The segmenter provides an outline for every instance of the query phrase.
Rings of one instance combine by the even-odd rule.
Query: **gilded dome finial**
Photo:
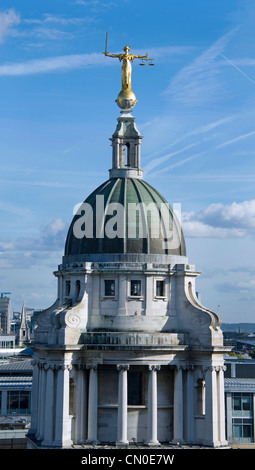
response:
[[[122,88],[116,100],[117,104],[122,110],[122,112],[130,112],[135,105],[137,101],[135,95],[131,89],[131,77],[132,71],[131,62],[138,58],[144,61],[153,60],[148,57],[148,53],[145,55],[141,55],[129,54],[130,48],[127,44],[123,49],[125,53],[117,54],[111,54],[107,52],[107,45],[108,33],[106,33],[106,40],[105,51],[104,53],[105,57],[109,57],[118,58],[120,62],[123,61],[122,68]],[[154,65],[151,61],[150,65]]]

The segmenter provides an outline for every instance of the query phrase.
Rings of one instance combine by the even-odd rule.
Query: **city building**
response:
[[[26,448],[27,442],[26,436],[30,426],[31,414],[31,399],[32,379],[33,368],[31,364],[31,357],[28,358],[22,357],[16,357],[16,362],[0,363],[0,449],[15,449]]]
[[[226,358],[225,385],[226,409],[226,425],[227,439],[232,446],[248,445],[254,447],[255,445],[255,360],[250,359]]]
[[[9,334],[10,330],[10,298],[3,294],[5,294],[6,293],[1,293],[0,298],[0,333],[3,334]]]
[[[121,447],[134,443],[155,447],[165,442],[214,447],[227,447],[225,435],[224,353],[231,348],[224,347],[219,315],[201,304],[196,294],[195,280],[199,274],[187,258],[184,235],[179,220],[172,208],[161,194],[143,179],[143,173],[140,163],[140,148],[142,137],[137,128],[131,110],[135,103],[135,97],[131,89],[130,81],[132,56],[126,45],[124,54],[109,56],[118,57],[122,62],[122,89],[116,100],[122,111],[112,138],[112,167],[109,172],[109,178],[90,194],[75,215],[68,231],[62,262],[54,274],[59,279],[56,303],[37,315],[37,327],[34,333],[34,343],[31,427],[28,434],[28,448],[64,448],[88,444],[111,444]]]
[[[15,347],[15,335],[9,334],[4,334],[6,335],[0,334],[0,350],[5,349],[3,350],[10,349],[14,349]]]

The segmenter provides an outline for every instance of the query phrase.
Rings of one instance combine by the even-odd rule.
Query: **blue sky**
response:
[[[220,312],[224,322],[254,322],[255,314],[255,109],[255,3],[249,0],[217,0],[213,2],[201,0],[163,0],[156,2],[141,0],[43,0],[2,0],[0,7],[0,141],[1,145],[0,204],[0,291],[11,291],[12,309],[20,311],[24,295],[27,307],[47,308],[56,298],[56,280],[52,273],[61,261],[66,233],[72,218],[73,206],[85,199],[92,190],[107,179],[111,161],[110,138],[114,131],[119,113],[115,100],[121,87],[121,74],[119,61],[104,58],[105,35],[108,30],[108,50],[118,53],[127,44],[137,53],[149,53],[155,60],[155,67],[139,67],[138,62],[133,64],[132,87],[139,101],[133,112],[138,128],[144,137],[142,144],[142,164],[145,179],[160,191],[169,202],[182,204],[182,218],[189,260],[202,273],[197,279],[197,288],[206,306]]]

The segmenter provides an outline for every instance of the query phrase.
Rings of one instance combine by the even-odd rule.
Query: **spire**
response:
[[[21,316],[21,328],[26,328],[26,315],[25,302],[25,298],[24,296],[22,309]]]
[[[27,323],[26,317],[25,298],[23,300],[23,304],[21,314],[21,320],[18,333],[18,342],[19,346],[23,346],[24,343],[29,341],[30,339],[30,332],[29,327]]]

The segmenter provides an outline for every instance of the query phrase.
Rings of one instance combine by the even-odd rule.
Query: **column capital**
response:
[[[38,366],[39,364],[39,360],[37,359],[32,359],[31,364],[33,366]]]
[[[118,371],[123,370],[129,370],[129,365],[127,364],[119,364],[118,363],[117,368]]]
[[[192,371],[196,368],[195,367],[194,364],[188,364],[185,366],[183,366],[185,370]]]
[[[73,363],[73,367],[78,370],[81,370],[86,369],[86,364],[85,364],[81,362],[77,363],[79,362],[75,363]]]
[[[54,365],[49,363],[45,363],[44,365],[43,363],[43,367],[45,371],[48,371],[48,369],[52,369],[54,366]]]
[[[45,364],[45,361],[40,359],[37,361],[37,364],[39,369],[43,369]]]
[[[98,364],[94,364],[96,363],[92,364],[86,364],[86,369],[91,370],[89,369],[97,370],[98,368]]]
[[[205,373],[206,372],[209,371],[211,372],[216,371],[214,372],[224,371],[226,370],[226,366],[224,365],[211,365],[209,366],[208,366],[203,369]]]
[[[56,364],[52,364],[53,368],[57,370],[64,370],[62,371],[66,370],[71,371],[73,366],[72,364],[54,363]]]
[[[161,367],[160,365],[154,365],[150,364],[149,366],[148,364],[148,367],[150,371],[158,371],[162,368]]]

